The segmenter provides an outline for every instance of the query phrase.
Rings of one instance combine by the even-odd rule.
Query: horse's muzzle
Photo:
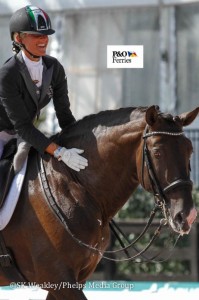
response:
[[[197,216],[197,212],[195,208],[192,208],[188,216],[184,216],[186,215],[182,212],[178,212],[175,216],[171,225],[175,231],[181,234],[181,235],[188,234],[190,231],[192,225],[195,221]]]

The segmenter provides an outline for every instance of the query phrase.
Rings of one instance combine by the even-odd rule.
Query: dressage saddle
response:
[[[4,149],[0,162],[0,208],[2,207],[5,199],[7,195],[11,184],[15,175],[13,166],[13,162],[14,156],[17,150],[17,141],[16,139],[12,139],[5,145]]]

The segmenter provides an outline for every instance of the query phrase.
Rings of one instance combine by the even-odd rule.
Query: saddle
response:
[[[0,161],[0,208],[4,209],[5,206],[2,208],[5,200],[15,176],[13,164],[14,155],[16,154],[17,150],[17,139],[12,139],[5,145],[2,157]],[[28,282],[19,269],[14,256],[11,249],[6,246],[3,235],[0,230],[0,269],[10,281],[15,282],[23,282],[24,284]]]
[[[13,166],[13,162],[14,156],[17,150],[17,139],[12,139],[5,145],[4,149],[0,162],[0,208],[3,206],[4,202],[5,199],[9,191],[9,189],[15,175]]]

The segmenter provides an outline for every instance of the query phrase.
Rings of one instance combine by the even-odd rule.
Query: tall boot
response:
[[[1,208],[8,193],[10,188],[10,186],[12,182],[15,175],[15,174],[12,162],[6,159],[2,159],[0,162],[0,208]]]

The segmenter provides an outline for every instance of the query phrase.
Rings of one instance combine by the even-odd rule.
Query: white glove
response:
[[[84,152],[84,150],[78,149],[77,148],[67,149],[63,147],[59,147],[58,149],[54,151],[54,156],[60,160],[61,160],[67,165],[74,170],[79,172],[82,169],[86,169],[84,168],[88,166],[88,160],[85,158],[79,155],[80,154]]]

